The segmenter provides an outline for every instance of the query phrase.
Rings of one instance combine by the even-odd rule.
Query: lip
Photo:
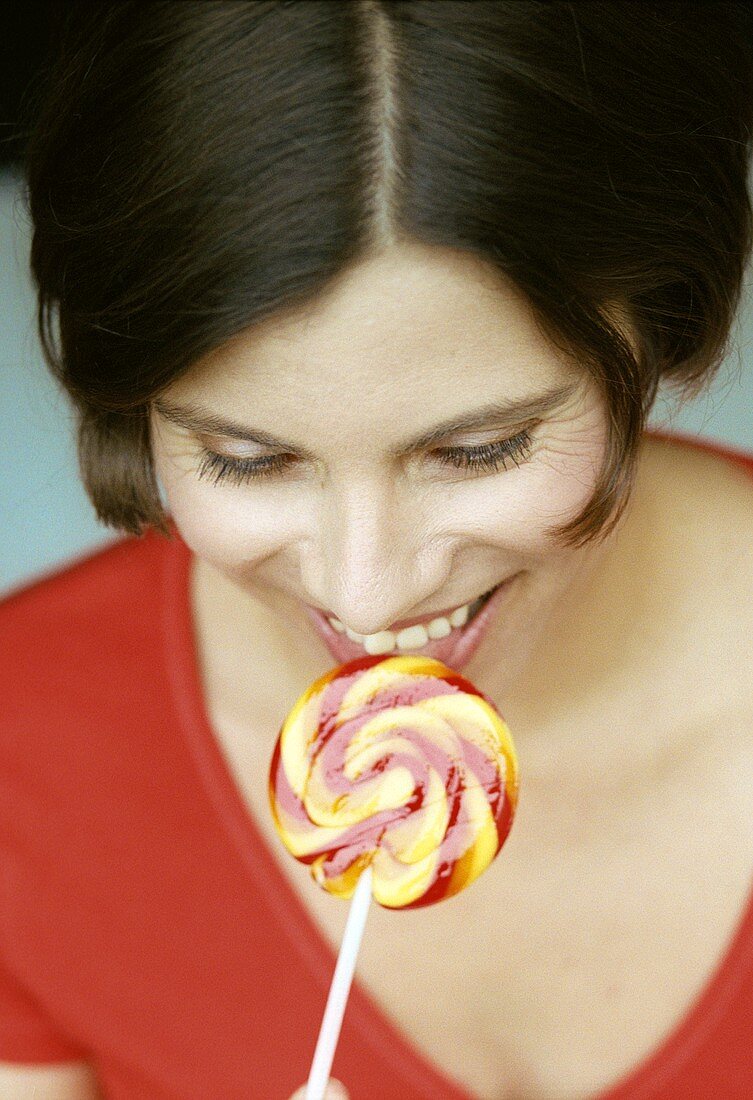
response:
[[[403,650],[397,649],[384,657],[394,655],[419,655],[433,658],[459,671],[466,665],[482,641],[494,616],[505,599],[511,587],[520,574],[515,574],[503,582],[477,614],[465,626],[455,629],[445,638],[430,641],[425,647]],[[343,664],[366,655],[365,648],[332,628],[325,614],[309,605],[303,606],[316,632],[336,661]]]

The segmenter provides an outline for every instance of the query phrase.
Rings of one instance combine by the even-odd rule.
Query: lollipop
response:
[[[312,1063],[305,1100],[321,1100],[328,1079],[372,893],[377,902],[388,909],[420,908],[448,898],[470,885],[492,862],[508,835],[517,804],[518,772],[515,750],[507,726],[492,703],[472,683],[434,658],[404,655],[391,657],[368,656],[337,667],[314,682],[301,696],[282,725],[270,764],[269,793],[274,822],[285,846],[297,860],[309,865],[314,880],[332,895],[353,899]]]
[[[331,894],[350,899],[362,872],[371,865],[373,897],[386,908],[417,908],[448,898],[468,886],[494,860],[510,829],[517,801],[517,760],[508,728],[491,702],[470,682],[435,659],[416,656],[364,657],[335,669],[315,681],[300,698],[281,727],[270,770],[270,801],[279,836],[292,855],[310,866],[315,881]]]

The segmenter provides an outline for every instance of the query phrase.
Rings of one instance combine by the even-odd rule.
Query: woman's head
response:
[[[40,330],[49,364],[75,403],[84,483],[102,521],[131,532],[163,523],[151,449],[156,399],[197,383],[208,363],[232,364],[233,348],[245,348],[235,392],[232,372],[219,371],[204,404],[311,450],[310,479],[321,476],[337,427],[289,399],[288,382],[301,381],[300,402],[320,389],[346,417],[354,492],[368,482],[377,493],[387,450],[448,416],[539,391],[561,372],[578,379],[594,422],[573,459],[590,470],[576,508],[562,479],[559,500],[537,500],[528,522],[553,522],[559,546],[577,547],[611,530],[628,499],[642,427],[662,378],[690,392],[711,376],[726,347],[752,237],[746,178],[753,106],[749,20],[745,4],[473,2],[200,2],[75,5],[62,22],[60,57],[42,93],[27,156],[28,199],[34,226],[32,270],[39,287]],[[261,531],[256,505],[273,493],[270,483],[239,490],[227,507]],[[504,471],[466,488],[498,501],[501,516],[510,505]],[[230,501],[230,492],[191,476],[195,502]],[[434,328],[443,285],[451,296],[444,342]],[[278,510],[300,490],[297,473],[279,479]],[[265,334],[294,319],[291,345],[269,343]],[[507,341],[505,320],[526,326],[522,345]],[[481,277],[499,293],[472,309]],[[337,331],[337,354],[326,355],[325,335]],[[309,334],[297,322],[306,312],[317,318]],[[535,331],[543,359],[531,358]],[[432,500],[444,492],[432,477]],[[355,287],[367,295],[359,311]]]

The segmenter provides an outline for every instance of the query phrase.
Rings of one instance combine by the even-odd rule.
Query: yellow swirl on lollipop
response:
[[[331,894],[350,899],[363,870],[371,864],[373,897],[385,908],[417,908],[459,893],[486,869],[498,853],[511,828],[518,797],[517,757],[509,731],[497,709],[472,683],[434,658],[408,656],[364,657],[336,668],[315,681],[298,700],[280,729],[270,768],[269,794],[274,821],[285,847],[300,861],[310,865],[313,878]]]

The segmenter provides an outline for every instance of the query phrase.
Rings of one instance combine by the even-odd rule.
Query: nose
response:
[[[393,487],[370,484],[332,494],[322,506],[315,536],[306,544],[301,569],[306,590],[320,607],[359,634],[373,634],[408,616],[435,592],[442,590],[450,569],[450,551],[413,497],[402,497]]]

